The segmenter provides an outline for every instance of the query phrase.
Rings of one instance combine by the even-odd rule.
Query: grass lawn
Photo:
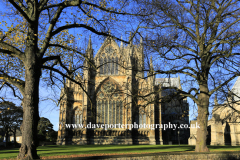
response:
[[[92,156],[93,156],[93,154],[117,154],[130,153],[128,154],[135,153],[146,153],[167,152],[179,152],[190,151],[194,151],[195,146],[184,145],[178,146],[180,145],[72,145],[60,146],[54,145],[50,145],[48,146],[42,146],[38,147],[38,154],[40,157],[68,155],[77,155],[84,154],[84,155],[88,154]],[[208,146],[211,152],[212,151],[240,151],[240,146]],[[19,149],[11,149],[9,150],[0,150],[0,159],[9,158],[15,158],[18,154]]]

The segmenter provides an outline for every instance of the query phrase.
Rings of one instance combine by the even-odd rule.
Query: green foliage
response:
[[[39,141],[56,141],[57,135],[56,136],[56,131],[53,130],[53,124],[49,121],[50,120],[44,117],[41,117],[38,123],[38,135]]]
[[[4,133],[5,131],[6,141],[6,145],[8,145],[8,136],[11,131],[14,135],[15,134],[17,129],[19,129],[21,124],[22,124],[23,116],[23,112],[22,107],[15,106],[15,104],[11,102],[5,101],[0,103],[0,127],[3,128]]]
[[[5,131],[6,132],[8,130],[14,130],[14,128],[19,128],[22,122],[22,116],[23,112],[22,107],[15,106],[15,104],[11,102],[6,101],[1,103],[0,104],[0,125]]]

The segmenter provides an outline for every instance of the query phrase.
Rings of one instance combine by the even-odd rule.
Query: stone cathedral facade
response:
[[[68,144],[153,144],[176,143],[180,140],[183,144],[188,138],[189,134],[189,129],[173,130],[163,130],[159,124],[168,123],[189,124],[188,113],[188,105],[186,99],[177,100],[177,98],[172,98],[172,100],[165,103],[161,103],[161,96],[174,92],[176,88],[181,89],[180,78],[156,78],[153,74],[153,65],[151,59],[149,63],[150,69],[147,74],[147,78],[144,78],[144,61],[143,44],[135,45],[131,43],[126,46],[121,43],[120,47],[112,38],[106,38],[104,42],[94,57],[92,46],[91,38],[89,38],[88,46],[86,51],[89,61],[84,61],[84,67],[83,76],[79,76],[73,77],[83,85],[84,90],[78,85],[67,80],[65,86],[61,92],[60,112],[59,121],[61,125],[59,127],[57,144],[63,145]],[[67,128],[68,124],[82,125],[84,128]],[[122,126],[118,125],[101,128],[97,128],[96,125],[107,125],[121,124]],[[143,126],[149,126],[158,124],[159,126],[153,129]],[[137,124],[137,127],[131,128],[130,124]],[[166,89],[166,87],[171,87],[171,89]]]

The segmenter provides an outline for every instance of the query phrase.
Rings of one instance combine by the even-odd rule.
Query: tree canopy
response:
[[[83,84],[76,81],[68,75],[74,71],[74,69],[68,70],[68,64],[69,60],[67,59],[72,51],[90,63],[89,57],[83,52],[71,44],[72,37],[67,31],[73,28],[78,29],[78,35],[73,36],[80,36],[84,33],[89,32],[102,36],[110,36],[118,40],[122,40],[114,32],[116,25],[121,26],[125,25],[119,21],[123,19],[123,16],[127,16],[145,14],[141,10],[128,8],[130,5],[128,1],[122,0],[107,1],[107,0],[94,1],[86,0],[59,0],[55,1],[51,0],[29,0],[25,1],[19,0],[5,0],[0,3],[6,8],[1,13],[4,18],[2,20],[2,26],[0,29],[0,72],[1,88],[4,86],[11,88],[15,96],[19,96],[23,101],[23,123],[22,130],[23,140],[18,157],[20,159],[30,159],[39,158],[36,151],[37,137],[37,128],[39,117],[38,109],[39,99],[39,87],[40,77],[45,76],[44,72],[48,70],[49,78],[52,79],[52,73],[56,73],[78,84],[84,90]],[[108,29],[112,29],[113,34],[109,34]],[[15,92],[20,90],[20,95]],[[96,66],[91,67],[96,68]]]
[[[6,141],[6,146],[8,143],[9,133],[11,132],[15,135],[17,129],[19,129],[21,124],[22,124],[22,120],[23,112],[22,107],[19,107],[14,104],[14,103],[7,101],[5,101],[0,103],[0,125],[3,129],[5,133]],[[15,139],[14,140],[15,142]]]
[[[44,117],[41,117],[38,123],[38,136],[42,137],[38,139],[40,140],[38,141],[47,141],[45,140],[51,141],[56,140],[57,137],[57,136],[58,135],[55,135],[55,132],[53,129],[53,125],[50,121],[50,120]],[[54,136],[56,136],[55,138]]]
[[[171,1],[157,0],[149,1],[141,0],[137,2],[147,9],[151,9],[157,11],[153,15],[146,17],[140,17],[144,22],[144,33],[147,50],[153,53],[157,60],[154,62],[156,65],[154,74],[163,74],[167,75],[180,74],[182,77],[183,90],[178,89],[178,93],[185,97],[189,97],[198,105],[198,115],[197,120],[200,125],[197,134],[197,142],[195,150],[200,152],[204,151],[208,151],[206,144],[207,128],[207,124],[209,112],[209,101],[211,96],[225,87],[236,77],[239,76],[239,58],[240,30],[239,26],[240,22],[240,18],[239,1],[235,0],[227,0],[205,1],[200,0],[192,1],[188,0],[184,1],[172,0]]]

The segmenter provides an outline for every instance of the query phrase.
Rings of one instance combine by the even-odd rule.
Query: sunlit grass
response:
[[[38,147],[38,154],[40,157],[53,156],[69,155],[90,154],[107,154],[128,153],[147,153],[166,152],[181,152],[194,151],[195,146],[184,145],[178,146],[180,145],[68,145],[62,146],[54,145],[50,145],[48,146],[42,146]],[[240,150],[240,146],[208,146],[211,152],[212,151],[238,151]],[[15,158],[18,154],[19,150],[17,149],[11,149],[7,150],[0,150],[0,159],[9,158]]]

